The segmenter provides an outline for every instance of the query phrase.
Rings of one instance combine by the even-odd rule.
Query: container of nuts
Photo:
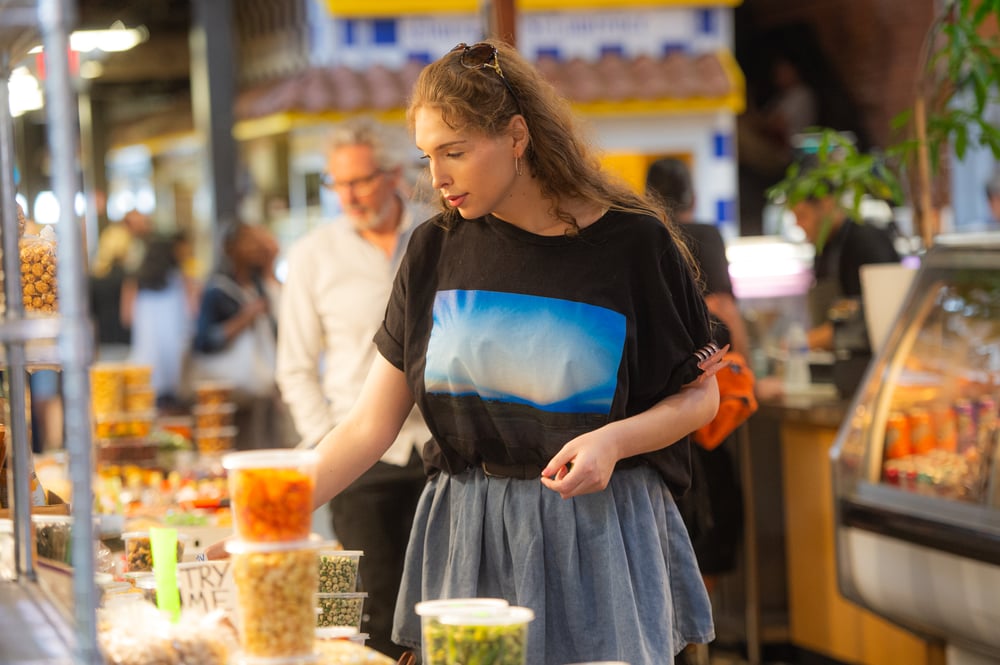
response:
[[[332,547],[324,547],[319,550],[319,579],[318,592],[323,593],[344,593],[356,591],[360,559],[364,551],[356,550],[343,550]]]
[[[25,312],[52,314],[58,311],[58,300],[56,274],[56,252],[55,233],[51,226],[45,226],[38,236],[25,235],[21,238],[19,246],[21,269],[21,284]]]
[[[129,573],[153,571],[153,561],[149,531],[123,532],[122,537],[125,547],[125,565],[124,572]],[[183,534],[178,533],[177,546],[177,562],[182,561],[186,543],[190,538]]]
[[[316,618],[315,592],[318,582],[317,549],[321,541],[317,539],[294,542],[255,543],[242,540],[226,541],[226,548],[232,558],[232,573],[236,592],[240,639],[243,653],[252,657],[279,658],[314,654]]]

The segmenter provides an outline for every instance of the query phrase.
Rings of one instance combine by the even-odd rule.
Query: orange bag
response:
[[[754,393],[755,376],[742,355],[729,350],[722,359],[728,364],[716,373],[720,396],[720,404],[715,418],[691,434],[693,440],[707,450],[712,450],[721,444],[736,428],[747,420],[759,408]]]

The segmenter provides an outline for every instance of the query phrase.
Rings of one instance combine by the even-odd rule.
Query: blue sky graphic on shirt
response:
[[[486,400],[528,405],[544,411],[564,413],[610,413],[625,341],[626,325],[624,315],[607,308],[555,298],[487,291],[452,290],[437,293],[433,310],[433,325],[426,354],[425,386],[428,393],[479,397]]]

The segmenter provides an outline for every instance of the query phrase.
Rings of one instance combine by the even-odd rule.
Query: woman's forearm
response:
[[[321,439],[316,448],[319,454],[316,488],[314,494],[314,507],[318,507],[338,494],[377,462],[394,441],[413,406],[413,399],[402,372],[377,354],[357,401],[343,421]]]
[[[716,378],[712,376],[695,382],[684,387],[677,393],[666,398],[644,412],[607,425],[614,435],[619,459],[633,456],[661,449],[673,443],[711,421],[718,409],[719,396]]]

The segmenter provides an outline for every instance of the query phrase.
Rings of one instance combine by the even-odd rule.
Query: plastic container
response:
[[[240,540],[226,541],[226,549],[232,556],[232,572],[236,593],[237,614],[240,627],[240,642],[243,653],[250,657],[280,658],[311,655],[314,649],[316,618],[315,590],[318,582],[317,551],[322,541],[318,539],[299,542],[283,543],[257,543]]]
[[[195,404],[201,407],[212,405],[219,405],[233,402],[232,398],[234,391],[234,387],[228,383],[213,381],[198,382],[195,386]]]
[[[195,422],[195,427],[200,430],[208,430],[232,427],[234,423],[234,416],[236,409],[236,405],[232,403],[221,403],[202,406],[198,405],[192,408],[192,412]]]
[[[305,540],[309,537],[312,525],[313,495],[318,454],[313,450],[289,449],[232,452],[223,457],[222,464],[227,471],[233,521],[235,532],[240,539],[255,542],[284,542]]]
[[[73,520],[73,516],[63,515],[38,515],[32,514],[31,519],[34,527],[36,552],[38,556],[63,563],[70,563],[71,547],[70,543]]]
[[[124,395],[124,400],[123,407],[126,412],[131,413],[146,413],[155,412],[156,406],[156,394],[154,389],[150,387],[136,388],[126,387]]]
[[[151,549],[150,535],[148,531],[123,532],[122,537],[125,547],[125,565],[124,569],[125,573],[146,572],[153,571],[153,561]],[[182,562],[187,542],[190,538],[184,534],[178,532],[177,539],[177,563]]]
[[[107,414],[94,414],[94,437],[98,439],[136,437],[145,437],[150,434],[153,422],[156,417],[156,411],[129,413],[124,412]]]
[[[363,613],[363,606],[368,594],[364,592],[350,592],[348,593],[316,593],[316,603],[319,610],[316,623],[317,627],[338,626],[349,626],[360,630]]]
[[[209,429],[195,429],[193,433],[193,438],[196,446],[199,452],[205,454],[228,452],[233,449],[238,428],[229,426]]]
[[[127,363],[121,365],[121,373],[123,377],[125,388],[127,392],[137,391],[141,389],[148,389],[151,385],[153,368],[149,365]]]
[[[364,646],[369,637],[369,633],[363,633],[354,627],[342,626],[328,626],[324,627],[317,627],[315,633],[317,641],[349,641],[359,645]]]
[[[528,627],[534,616],[533,610],[525,607],[512,606],[500,611],[473,610],[438,616],[439,624],[429,629],[428,640],[430,651],[425,653],[425,663],[441,665],[464,665],[471,662],[480,665],[526,665]]]
[[[363,554],[361,550],[342,550],[331,547],[325,547],[319,550],[319,579],[318,592],[323,593],[346,593],[356,591],[360,559]]]
[[[440,658],[440,626],[439,619],[442,615],[473,611],[498,613],[503,612],[509,607],[509,603],[505,600],[497,598],[459,598],[457,599],[444,599],[425,601],[416,604],[415,611],[421,618],[422,653],[425,659],[425,665],[440,664],[446,661],[434,659],[435,652]]]
[[[95,416],[105,416],[119,413],[124,410],[124,377],[120,365],[109,363],[94,364],[90,369],[91,401],[92,411]]]
[[[15,564],[15,550],[13,520],[7,519],[0,519],[0,581],[7,581],[16,579]]]

